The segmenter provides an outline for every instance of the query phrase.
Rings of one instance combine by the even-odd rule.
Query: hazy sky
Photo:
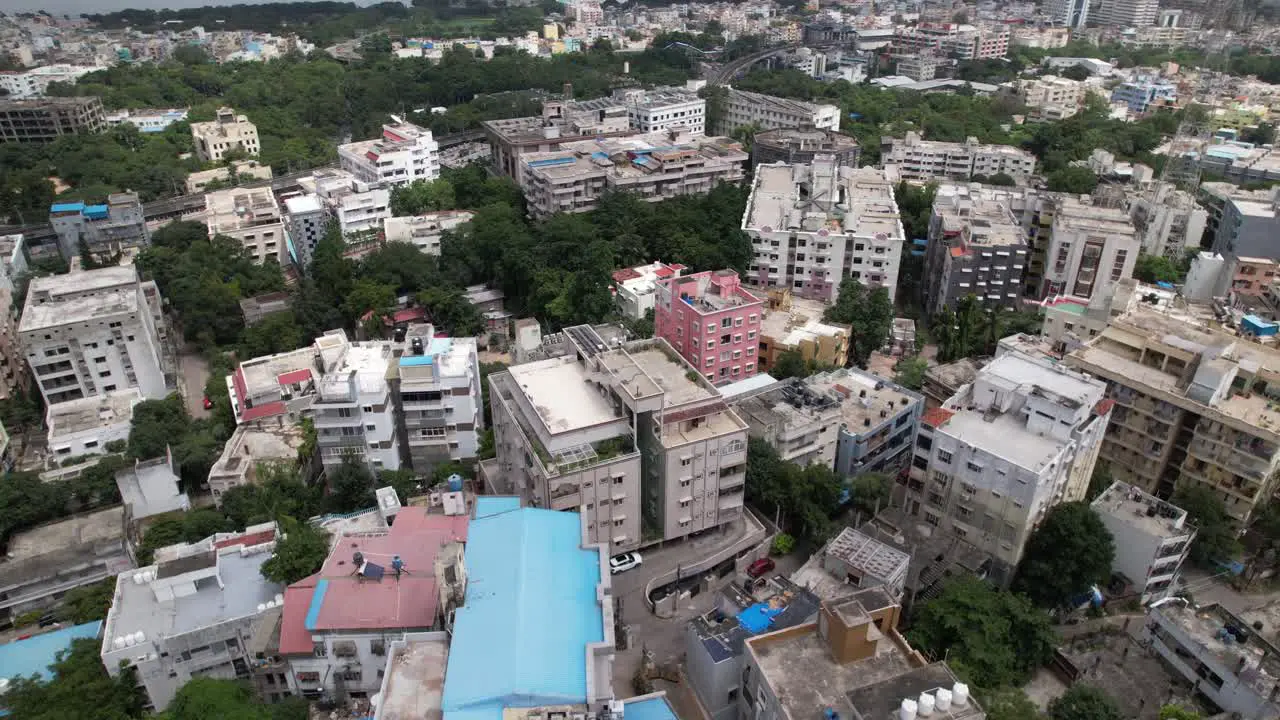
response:
[[[80,14],[110,12],[130,8],[149,9],[178,8],[241,4],[253,4],[254,0],[0,0],[0,12],[34,11],[43,10],[55,14],[65,14],[76,16]],[[343,0],[355,2],[360,5],[371,5],[377,0]],[[259,0],[259,2],[289,2],[298,0]]]

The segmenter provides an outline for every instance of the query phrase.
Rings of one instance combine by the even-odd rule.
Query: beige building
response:
[[[565,330],[573,354],[515,366],[489,376],[498,470],[489,490],[498,494],[516,494],[533,506],[584,512],[591,542],[610,544],[611,552],[633,549],[645,542],[683,538],[731,521],[743,515],[747,425],[725,405],[716,389],[662,339],[609,344],[587,325]]]
[[[1055,121],[1065,119],[1078,113],[1087,95],[1087,88],[1085,83],[1052,75],[1045,75],[1038,78],[1020,80],[1016,82],[1016,92],[1018,100],[1030,110],[1029,119],[1036,121]]]
[[[225,235],[241,243],[255,263],[262,263],[272,259],[284,267],[290,262],[283,215],[270,187],[253,189],[241,188],[218,191],[205,195],[206,223],[210,237]]]
[[[1051,223],[1052,230],[1044,259],[1043,276],[1039,297],[1066,294],[1085,299],[1091,298],[1096,293],[1107,294],[1115,283],[1131,276],[1142,246],[1129,214],[1121,209],[1095,206],[1072,197],[1064,197],[1057,203]]]
[[[212,121],[192,123],[191,130],[197,155],[200,160],[207,162],[221,162],[226,153],[235,150],[242,150],[246,155],[257,156],[260,150],[258,131],[255,125],[244,115],[237,115],[234,110],[228,107],[224,107],[217,110],[216,119]]]
[[[1270,397],[1280,386],[1280,352],[1189,321],[1184,317],[1138,308],[1120,317],[1086,345],[1068,355],[1065,364],[1107,381],[1109,397],[1117,403],[1101,453],[1117,478],[1166,497],[1178,486],[1197,485],[1209,488],[1224,501],[1227,513],[1241,523],[1247,522],[1255,507],[1268,502],[1275,488],[1276,469],[1280,467],[1280,415]]]
[[[761,322],[758,358],[758,371],[767,372],[774,366],[780,354],[797,350],[806,363],[812,362],[820,366],[843,367],[847,364],[851,326],[842,324],[828,323],[822,320],[826,305],[820,301],[795,297],[789,288],[769,290],[766,311]]]
[[[204,192],[210,184],[216,182],[238,184],[242,181],[271,180],[273,176],[270,166],[264,166],[253,160],[231,162],[229,166],[192,173],[188,177],[186,183],[186,193],[193,194]]]
[[[931,180],[945,178],[967,180],[975,175],[990,176],[998,174],[1006,174],[1016,179],[1027,177],[1035,172],[1036,157],[1025,150],[1005,145],[980,144],[974,136],[962,143],[923,140],[917,132],[908,132],[903,139],[882,137],[882,163],[886,171],[896,172],[899,177],[910,180]]]

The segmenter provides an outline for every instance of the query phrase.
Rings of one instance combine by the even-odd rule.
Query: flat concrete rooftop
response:
[[[402,643],[394,643],[389,664],[390,672],[383,685],[382,700],[376,716],[377,720],[439,720],[442,716],[442,701],[445,672],[448,660],[449,640],[445,633],[434,633],[429,636],[416,637],[412,635]]]
[[[600,424],[611,422],[622,417],[608,400],[593,388],[587,378],[586,370],[571,356],[512,366],[507,371],[515,383],[533,406],[540,420],[552,434],[565,433]]]
[[[104,542],[117,542],[123,538],[123,505],[94,512],[39,526],[16,534],[8,542],[7,561],[23,560],[74,547],[88,547]]]
[[[1091,503],[1093,509],[1100,514],[1105,513],[1142,530],[1147,534],[1155,537],[1170,538],[1189,536],[1194,530],[1185,523],[1187,515],[1186,511],[1135,486],[1117,480]]]
[[[654,348],[628,354],[638,367],[657,383],[664,392],[664,407],[673,407],[718,397],[718,394],[701,383],[688,377],[691,367],[671,359],[667,354]]]

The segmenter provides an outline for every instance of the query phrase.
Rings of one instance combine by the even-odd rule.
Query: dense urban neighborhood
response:
[[[0,16],[0,716],[37,720],[1280,720],[1280,4],[1271,0],[744,0],[740,2],[415,0],[372,4],[303,1],[172,9],[24,8]]]

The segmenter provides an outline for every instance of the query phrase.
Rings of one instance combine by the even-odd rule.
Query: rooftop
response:
[[[1023,229],[1007,204],[985,194],[950,194],[937,197],[933,205],[933,214],[940,219],[940,228],[945,238],[958,238],[961,242],[952,242],[952,255],[971,253],[970,246],[990,247],[1027,246],[1027,241]]]
[[[1150,535],[1163,538],[1189,536],[1194,530],[1186,524],[1187,512],[1135,486],[1117,480],[1090,504],[1098,514],[1106,514],[1139,528]]]
[[[667,278],[658,282],[660,300],[666,304],[669,292],[677,294],[680,301],[700,315],[715,313],[734,308],[742,308],[763,303],[761,298],[742,287],[740,278],[735,271],[726,269],[715,271],[706,271],[692,275]]]
[[[748,595],[736,585],[730,583],[722,589],[714,609],[689,621],[712,661],[717,663],[741,655],[747,638],[763,633],[786,629],[811,621],[817,614],[822,599],[808,590],[779,576],[768,579],[765,586]]]
[[[794,230],[825,236],[829,234],[856,235],[882,241],[902,241],[903,233],[892,185],[881,170],[870,168],[853,168],[816,163],[812,165],[775,163],[756,167],[754,183],[742,229],[766,234],[777,231]]]
[[[22,640],[18,640],[0,645],[0,689],[10,678],[36,676],[42,679],[47,679],[49,666],[55,663],[59,653],[69,649],[76,639],[95,639],[102,628],[102,621],[95,621],[48,632],[40,633]]]
[[[629,346],[626,354],[643,373],[653,380],[664,393],[664,407],[670,408],[711,399],[718,398],[718,393],[701,382],[688,377],[689,367],[655,347],[634,350]]]
[[[958,680],[944,661],[913,669],[893,677],[858,688],[847,693],[847,700],[854,710],[856,718],[868,720],[893,717],[900,708],[902,701],[908,698],[915,699],[924,693],[934,694],[939,689],[953,689]],[[981,707],[971,698],[964,706],[953,701],[947,711],[936,709],[930,717],[936,720],[975,720],[985,716]]]
[[[621,419],[623,415],[588,382],[586,370],[571,356],[512,366],[507,369],[512,379],[530,402],[541,421],[551,434],[565,433]]]
[[[389,671],[382,687],[381,699],[375,716],[375,720],[439,720],[443,717],[442,705],[445,671],[449,655],[449,636],[445,633],[431,633],[411,634],[403,640],[392,643],[388,663]]]
[[[1273,632],[1277,626],[1268,622],[1277,618],[1275,605],[1263,606],[1237,616],[1216,604],[1193,608],[1183,601],[1175,600],[1149,609],[1149,614],[1159,614],[1180,628],[1192,641],[1226,668],[1234,669],[1243,665],[1243,669],[1235,673],[1239,681],[1257,694],[1267,698],[1280,678],[1280,650],[1267,639],[1252,630],[1250,623],[1256,620],[1264,622],[1264,632]],[[1224,629],[1228,625],[1245,630],[1250,636],[1247,643],[1225,641]],[[1271,710],[1280,714],[1280,706],[1272,706]]]
[[[830,105],[823,105],[747,91],[728,87],[728,103],[744,103],[760,108],[768,112],[787,114],[798,114],[802,115],[813,113],[822,108],[834,108]]]
[[[1046,397],[1066,407],[1077,408],[1093,401],[1101,389],[1101,383],[1078,372],[1064,367],[1047,365],[1018,353],[1006,353],[995,358],[983,368],[978,377],[993,384]]]
[[[442,704],[448,720],[500,720],[503,708],[586,702],[591,683],[607,683],[609,678],[593,678],[593,648],[612,648],[612,604],[603,548],[581,546],[582,530],[578,514],[530,508],[494,512],[488,498],[477,498],[477,516],[472,522],[464,558],[469,576],[465,604],[456,612]],[[555,622],[548,622],[548,613],[554,613]]]
[[[296,461],[298,451],[305,441],[302,425],[281,422],[277,423],[255,423],[238,425],[226,444],[221,455],[210,470],[210,475],[243,474],[252,463],[279,460]]]
[[[704,167],[708,165],[739,166],[748,159],[739,142],[726,137],[691,135],[674,131],[666,132],[562,141],[558,150],[528,153],[521,156],[521,162],[526,172],[550,182],[573,180],[593,175],[612,178],[614,182],[625,185],[629,181],[653,176],[658,173],[676,171],[688,166]]]
[[[179,479],[172,469],[170,458],[166,456],[145,461],[135,461],[135,466],[116,472],[115,479],[125,505],[129,506],[132,518],[138,519],[173,511],[188,510],[191,504],[187,494],[179,491]]]
[[[858,141],[850,136],[824,129],[807,128],[770,129],[754,134],[753,145],[760,146],[786,148],[802,151],[839,153],[858,147]]]
[[[1015,465],[1038,472],[1056,458],[1065,449],[1065,444],[1052,437],[1030,431],[1023,420],[1010,413],[1000,413],[990,418],[981,410],[957,409],[941,426],[942,431],[968,445],[1006,460]]]
[[[29,572],[49,558],[67,551],[74,556],[87,553],[95,554],[105,546],[121,546],[125,536],[124,511],[122,505],[49,523],[15,534],[8,540],[6,553],[0,564],[0,586],[20,579],[9,577],[19,571]]]
[[[874,428],[906,411],[915,404],[923,401],[921,396],[894,383],[867,372],[854,368],[845,368],[817,374],[809,377],[806,382],[809,387],[817,393],[837,398],[840,403],[840,415],[847,433],[858,435],[870,428]]]
[[[19,332],[32,332],[45,328],[56,327],[78,322],[82,323],[123,313],[137,313],[139,308],[137,271],[132,264],[32,278],[29,285],[26,303],[20,321]]]
[[[271,188],[235,188],[212,192],[205,195],[207,216],[206,221],[210,234],[242,230],[251,227],[281,222],[281,212]]]
[[[773,342],[788,347],[795,347],[804,342],[816,341],[821,337],[848,337],[852,328],[847,325],[823,322],[822,318],[826,305],[820,301],[792,297],[789,309],[778,308],[768,310],[763,316],[760,333],[763,338],[771,338]]]
[[[1054,227],[1090,230],[1115,235],[1133,237],[1135,233],[1133,223],[1128,213],[1118,208],[1102,207],[1084,203],[1073,197],[1063,197],[1059,202],[1054,219]]]
[[[57,403],[48,407],[46,414],[49,441],[53,445],[69,435],[99,428],[106,428],[131,422],[133,407],[144,399],[137,387],[126,390],[114,391],[110,393]]]

